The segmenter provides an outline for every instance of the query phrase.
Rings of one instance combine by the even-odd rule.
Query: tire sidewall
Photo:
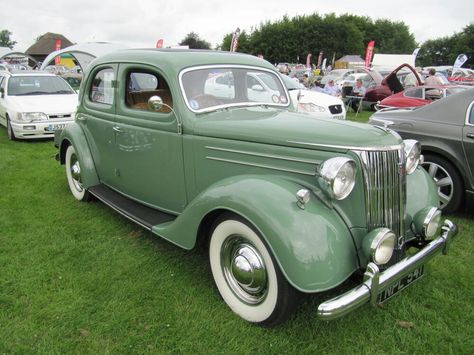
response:
[[[209,248],[209,257],[213,276],[217,287],[223,299],[232,310],[242,318],[253,323],[262,323],[271,318],[277,306],[279,293],[277,272],[273,259],[264,243],[254,230],[245,223],[233,218],[223,220],[217,223],[211,234],[211,238]],[[222,268],[221,249],[228,237],[239,235],[254,246],[261,255],[267,271],[268,288],[266,297],[262,302],[257,305],[250,305],[245,303],[237,297],[228,285]]]
[[[74,180],[72,176],[70,168],[71,168],[71,159],[72,155],[77,155],[73,146],[74,145],[69,145],[66,151],[65,158],[65,166],[68,183],[70,189],[72,194],[77,200],[81,201],[85,200],[86,192],[87,191],[83,188],[80,192],[77,188],[74,183]]]

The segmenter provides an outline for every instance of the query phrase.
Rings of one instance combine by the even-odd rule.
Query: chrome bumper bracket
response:
[[[370,262],[364,275],[364,282],[343,294],[320,304],[318,308],[318,317],[324,320],[332,320],[343,316],[351,312],[369,301],[373,305],[377,305],[377,298],[379,294],[391,285],[398,281],[415,269],[425,264],[441,251],[445,255],[448,251],[450,242],[457,233],[457,226],[449,220],[445,220],[441,230],[443,231],[440,236],[433,240],[417,253],[407,257],[380,273],[378,266]]]

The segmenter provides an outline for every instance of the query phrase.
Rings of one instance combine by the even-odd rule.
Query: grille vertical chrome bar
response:
[[[391,229],[400,238],[404,233],[404,220],[406,193],[405,158],[402,146],[398,149],[375,151],[356,151],[362,163],[366,191],[367,225],[368,231],[381,227],[386,227]],[[399,240],[399,246],[403,244],[403,240]]]

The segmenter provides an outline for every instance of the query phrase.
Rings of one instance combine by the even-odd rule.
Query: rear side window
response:
[[[92,102],[103,103],[101,104],[113,105],[114,95],[113,83],[115,79],[115,75],[113,69],[107,68],[97,72],[92,82],[92,86],[90,91],[89,98]]]

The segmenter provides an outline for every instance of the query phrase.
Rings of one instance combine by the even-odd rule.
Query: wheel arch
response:
[[[173,222],[167,225],[159,225],[152,228],[153,232],[186,249],[191,249],[197,244],[204,244],[215,220],[225,212],[231,212],[248,222],[260,234],[272,253],[285,277],[292,286],[302,292],[318,292],[333,288],[347,279],[358,267],[357,255],[349,229],[337,213],[325,205],[313,194],[305,209],[298,208],[295,193],[304,187],[295,182],[279,177],[245,175],[226,179],[215,184],[196,197],[179,217]]]
[[[78,158],[81,164],[83,183],[86,189],[92,186],[99,184],[99,178],[97,173],[92,155],[85,136],[80,126],[76,123],[72,122],[62,131],[58,132],[58,136],[55,136],[55,142],[59,149],[59,160],[60,164],[65,164],[65,158],[67,149],[70,145],[74,146]]]

